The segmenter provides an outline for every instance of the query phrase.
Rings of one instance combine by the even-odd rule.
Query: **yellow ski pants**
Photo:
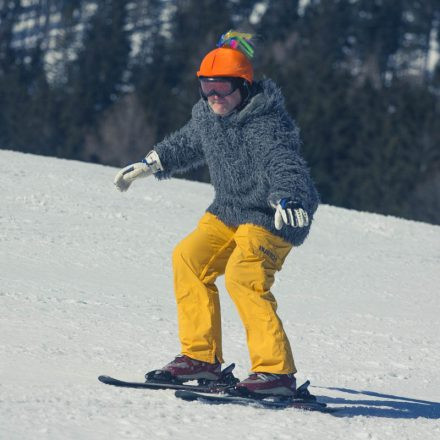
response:
[[[281,267],[292,246],[263,228],[252,224],[244,224],[236,228],[227,226],[212,214],[206,213],[201,219],[196,229],[178,244],[173,254],[174,283],[178,314],[179,334],[183,354],[198,360],[214,363],[216,358],[222,363],[221,316],[218,290],[214,283],[219,275],[225,275],[225,285],[238,310],[246,331],[248,347],[253,371],[280,374],[294,373],[296,370],[289,342],[279,318],[276,313],[277,303],[270,290],[274,282],[274,275]]]

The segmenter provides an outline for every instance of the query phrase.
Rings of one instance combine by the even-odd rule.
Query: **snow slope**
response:
[[[162,366],[179,352],[170,260],[173,246],[193,228],[214,195],[210,185],[178,180],[158,182],[152,178],[135,183],[128,193],[118,194],[112,183],[116,169],[95,165],[4,151],[0,152],[0,439],[232,439],[431,439],[440,438],[440,297],[440,227],[321,205],[309,239],[289,256],[273,290],[279,304],[279,312],[292,342],[300,382],[308,378],[314,386],[310,389],[329,405],[341,407],[338,416],[289,410],[278,411],[183,402],[175,398],[172,391],[125,390],[106,386],[96,380],[100,373],[127,379],[142,379],[144,372]],[[219,284],[222,296],[225,359],[237,363],[236,374],[244,378],[249,367],[244,331],[221,280]]]

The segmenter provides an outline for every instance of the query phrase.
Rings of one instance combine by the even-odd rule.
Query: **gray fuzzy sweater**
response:
[[[303,207],[307,212],[312,223],[313,215],[318,206],[319,198],[305,162],[300,153],[299,130],[285,109],[284,100],[280,90],[271,79],[255,83],[251,99],[245,107],[223,118],[212,112],[206,101],[201,99],[193,107],[191,120],[183,127],[166,138],[154,147],[161,161],[164,171],[155,174],[160,180],[196,168],[206,163],[209,169],[212,183],[215,190],[215,198],[207,210],[226,224],[232,226],[248,223],[259,225],[296,246],[302,244],[308,234],[310,226],[305,228],[294,228],[286,225],[279,231],[274,228],[274,209],[270,206],[269,201],[289,197]]]

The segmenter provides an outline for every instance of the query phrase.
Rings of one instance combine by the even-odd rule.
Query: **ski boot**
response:
[[[216,361],[214,364],[193,359],[185,355],[178,355],[175,359],[160,369],[149,372],[145,375],[147,384],[151,382],[181,384],[185,382],[196,380],[199,386],[211,388],[214,390],[223,390],[234,386],[239,380],[233,375],[232,371],[236,365],[232,364],[222,371],[220,362]]]
[[[282,374],[260,373],[253,373],[246,379],[238,383],[235,387],[237,394],[244,396],[260,397],[263,398],[267,396],[278,396],[286,398],[292,398],[296,396],[296,380],[293,374]]]

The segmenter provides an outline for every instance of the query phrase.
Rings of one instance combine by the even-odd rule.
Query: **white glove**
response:
[[[117,189],[122,192],[127,191],[132,182],[136,179],[139,178],[147,177],[159,171],[164,171],[158,155],[153,149],[142,161],[129,165],[122,169],[118,172],[115,178],[114,183]]]
[[[284,224],[296,228],[307,227],[309,224],[309,220],[307,212],[298,204],[287,198],[284,198],[275,203],[271,202],[272,207],[276,210],[274,220],[276,229],[279,230],[283,227]]]

